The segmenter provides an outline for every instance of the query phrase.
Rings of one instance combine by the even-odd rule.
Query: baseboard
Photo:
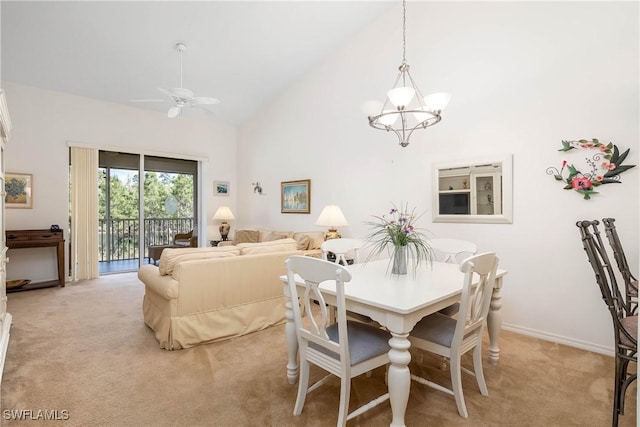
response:
[[[549,333],[514,325],[503,323],[502,328],[505,330],[536,338],[585,350],[614,357],[615,353],[614,348],[563,336]]]

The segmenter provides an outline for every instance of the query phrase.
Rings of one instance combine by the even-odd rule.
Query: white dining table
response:
[[[404,419],[410,391],[410,372],[408,366],[411,359],[409,334],[417,322],[424,317],[459,301],[464,276],[457,264],[433,262],[429,265],[422,266],[414,273],[410,268],[406,275],[391,275],[389,260],[378,260],[348,266],[353,278],[345,284],[345,297],[346,309],[370,317],[382,325],[391,333],[389,357],[388,385],[392,415],[391,426],[405,426]],[[499,351],[498,340],[501,323],[500,314],[502,280],[507,271],[498,269],[487,320],[490,344],[489,349],[489,362],[495,364],[499,361]],[[290,384],[296,383],[298,376],[297,354],[298,346],[289,290],[286,275],[280,278],[285,283],[284,292],[287,299],[286,306],[286,340],[288,357],[287,370],[287,379]],[[332,304],[331,298],[335,289],[335,281],[328,281],[319,285],[328,292],[326,303]]]

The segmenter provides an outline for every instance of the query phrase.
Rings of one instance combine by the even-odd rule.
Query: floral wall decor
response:
[[[562,141],[562,148],[557,151],[568,152],[575,150],[585,150],[587,154],[584,159],[585,163],[580,168],[573,164],[569,164],[567,160],[563,160],[559,171],[556,167],[549,167],[546,172],[557,180],[566,183],[564,190],[573,190],[583,195],[584,199],[589,200],[593,194],[598,194],[595,188],[605,184],[616,183],[621,183],[620,174],[636,166],[634,165],[622,165],[629,153],[630,148],[621,153],[614,143],[603,144],[596,138],[589,140],[582,139],[577,141]]]

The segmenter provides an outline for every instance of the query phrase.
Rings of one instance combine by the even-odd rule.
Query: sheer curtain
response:
[[[98,230],[98,150],[89,148],[71,147],[71,171],[70,175],[71,181],[71,251],[70,255],[72,263],[71,281],[99,278]]]

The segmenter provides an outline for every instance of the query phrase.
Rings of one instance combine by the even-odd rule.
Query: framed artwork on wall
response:
[[[33,174],[16,173],[8,172],[5,175],[5,208],[16,208],[31,209],[33,206],[32,195],[33,185]]]
[[[214,181],[214,195],[217,196],[228,196],[229,194],[229,182],[227,181]]]
[[[281,213],[301,213],[310,214],[310,180],[305,180],[291,181],[281,182]]]

